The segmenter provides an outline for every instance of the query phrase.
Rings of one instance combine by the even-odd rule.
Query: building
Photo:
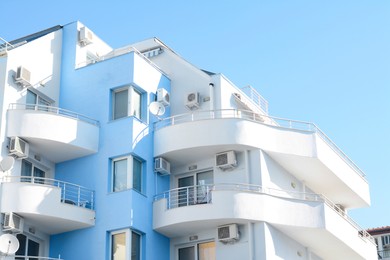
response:
[[[3,233],[13,233],[19,241],[18,259],[34,256],[57,258],[68,260],[133,259],[153,260],[272,259],[376,259],[376,248],[372,237],[348,216],[348,209],[366,207],[370,205],[369,186],[361,170],[314,124],[268,116],[268,102],[251,87],[239,89],[223,75],[199,69],[188,62],[159,40],[154,38],[114,50],[79,21],[62,26],[57,26],[2,45],[0,52],[1,162],[2,174],[0,210],[3,215]]]
[[[383,227],[373,228],[366,231],[370,234],[370,235],[374,237],[377,246],[378,254],[378,259],[389,260],[390,258],[390,226],[387,226]]]

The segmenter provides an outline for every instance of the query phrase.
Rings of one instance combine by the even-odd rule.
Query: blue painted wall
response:
[[[143,260],[169,259],[169,239],[152,230],[152,211],[153,195],[169,189],[169,178],[155,175],[153,171],[153,122],[157,119],[152,115],[147,116],[148,124],[132,117],[125,118],[114,121],[110,120],[111,109],[111,89],[134,84],[137,88],[150,90],[145,93],[145,98],[149,103],[154,101],[155,91],[161,86],[170,91],[170,80],[162,74],[156,86],[145,86],[137,85],[134,81],[134,70],[136,54],[130,53],[78,69],[74,69],[77,38],[77,23],[72,23],[63,28],[62,76],[59,106],[77,112],[100,121],[100,129],[99,152],[93,155],[61,163],[56,165],[56,179],[74,183],[95,190],[96,223],[94,227],[51,236],[50,247],[50,255],[58,255],[67,260],[90,260],[109,259],[109,231],[129,228],[143,233]],[[111,166],[110,159],[123,155],[135,155],[145,160],[144,187],[144,192],[140,194],[132,189],[115,193],[110,192],[110,186]],[[139,142],[133,143],[133,127],[143,127],[146,134]],[[148,114],[146,105],[144,113]],[[169,116],[169,111],[164,115]]]

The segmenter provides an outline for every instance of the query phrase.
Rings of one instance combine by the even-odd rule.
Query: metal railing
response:
[[[258,106],[267,114],[268,114],[268,101],[259,94],[256,89],[255,90],[252,86],[248,85],[248,86],[241,88],[240,90],[245,94]]]
[[[9,105],[9,110],[33,110],[37,111],[50,113],[59,115],[72,118],[78,120],[83,121],[96,126],[99,126],[99,121],[93,119],[83,115],[68,110],[50,106],[44,105],[28,104],[12,103],[10,104]]]
[[[222,183],[221,184],[201,185],[178,188],[167,191],[154,197],[154,202],[165,198],[167,201],[167,209],[203,204],[211,204],[213,192],[220,191],[232,191],[252,193],[263,194],[281,198],[302,200],[303,201],[308,201],[323,202],[343,218],[357,230],[359,236],[366,239],[375,244],[374,238],[365,230],[360,227],[351,217],[346,214],[345,210],[324,196],[320,194],[276,189],[263,187],[258,185],[233,183],[230,184]]]
[[[10,49],[14,48],[15,47],[4,39],[0,37],[0,54],[4,52],[6,52]]]
[[[0,258],[0,259],[9,260],[41,260],[63,260],[60,256],[57,258],[48,257],[36,256],[22,256],[16,255],[14,256],[3,256],[3,258]]]
[[[259,114],[252,111],[232,109],[223,109],[221,110],[217,110],[197,111],[189,113],[181,114],[165,118],[155,123],[155,129],[156,131],[164,127],[203,120],[224,119],[229,119],[234,118],[246,120],[275,127],[279,127],[302,131],[317,133],[320,138],[329,145],[332,150],[361,176],[366,181],[364,172],[323,132],[313,123],[282,118]]]
[[[5,176],[2,178],[2,182],[11,183],[31,183],[35,185],[42,185],[54,187],[57,187],[61,189],[61,202],[64,203],[93,210],[94,210],[94,191],[78,185],[66,182],[53,179],[39,177],[29,176]]]
[[[77,67],[81,68],[92,64],[95,64],[102,61],[109,60],[113,58],[127,54],[133,52],[143,59],[162,74],[166,76],[168,75],[159,67],[149,59],[137,49],[135,47],[131,46],[125,46],[120,48],[114,49],[110,52],[102,56],[96,57],[96,59],[92,59],[81,62],[77,64]]]
[[[382,251],[378,251],[378,255],[379,259],[381,259],[390,258],[390,250],[380,250]]]

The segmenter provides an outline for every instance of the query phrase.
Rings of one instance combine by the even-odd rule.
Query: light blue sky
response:
[[[390,1],[369,1],[353,0],[349,1],[277,0],[239,1],[181,1],[112,1],[69,0],[61,2],[20,0],[1,4],[0,37],[11,40],[57,25],[64,25],[73,21],[80,20],[114,48],[155,36],[159,38],[183,57],[198,67],[211,71],[223,73],[239,87],[253,85],[269,102],[271,115],[293,119],[314,122],[366,173],[371,189],[372,207],[365,209],[353,210],[350,215],[364,228],[390,225],[390,95]]]

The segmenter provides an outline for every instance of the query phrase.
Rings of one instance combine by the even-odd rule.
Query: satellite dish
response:
[[[15,159],[13,157],[9,156],[5,157],[1,162],[0,160],[0,169],[4,172],[8,171],[8,170],[12,169],[13,165],[14,165]]]
[[[165,106],[159,102],[153,102],[149,105],[149,109],[150,113],[151,113],[156,116],[160,116],[164,114],[165,112]]]
[[[19,242],[16,236],[15,236],[11,234],[4,234],[0,236],[0,252],[7,255],[10,254],[15,254],[16,252],[19,248]]]

